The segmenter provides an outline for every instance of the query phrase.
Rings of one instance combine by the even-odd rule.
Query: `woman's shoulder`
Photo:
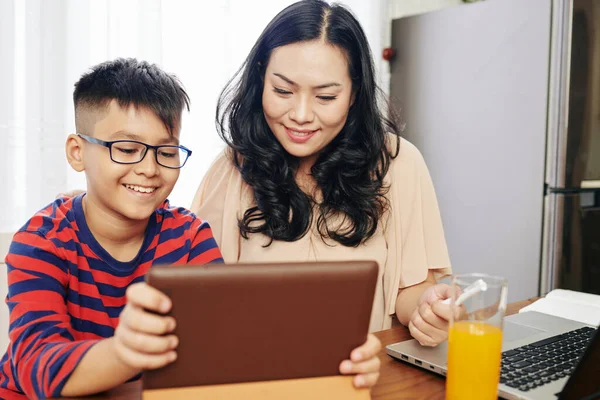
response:
[[[236,169],[233,160],[233,154],[230,148],[226,146],[216,157],[213,161],[207,172],[208,173],[204,176],[224,174],[230,173]]]
[[[413,174],[417,174],[426,170],[427,169],[425,162],[421,153],[416,146],[409,141],[397,135],[390,134],[388,137],[388,148],[392,157],[390,160],[390,166],[388,174],[394,175],[394,177],[400,174],[403,175],[407,173]]]
[[[203,181],[208,187],[217,186],[225,181],[227,181],[234,175],[239,174],[239,172],[233,161],[233,153],[230,148],[227,147],[217,155],[204,176]]]
[[[232,153],[228,147],[219,153],[203,177],[192,203],[191,210],[196,213],[208,199],[213,199],[225,196],[232,181],[235,181],[234,177],[240,174],[232,160]]]

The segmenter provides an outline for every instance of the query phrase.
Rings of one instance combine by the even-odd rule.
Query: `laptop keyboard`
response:
[[[502,353],[502,362],[500,378],[500,382],[508,386],[525,392],[566,376],[570,375],[584,351],[596,329],[585,327],[579,329],[571,331],[520,347]]]

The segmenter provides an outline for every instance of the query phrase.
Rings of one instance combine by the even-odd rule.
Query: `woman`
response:
[[[238,73],[221,95],[217,111],[217,127],[228,148],[217,158],[198,189],[191,209],[209,221],[226,263],[376,259],[380,268],[370,327],[371,331],[390,328],[394,314],[422,345],[434,346],[446,339],[450,308],[439,300],[449,297],[449,286],[436,284],[437,278],[451,273],[450,265],[435,193],[427,168],[418,150],[400,137],[398,124],[384,117],[378,105],[372,58],[364,32],[352,14],[342,6],[310,0],[293,4],[276,16],[264,30]],[[371,386],[377,380],[379,365],[373,360],[378,344],[371,334],[368,343],[361,347],[364,362],[342,363],[341,372],[358,373],[355,382],[358,386]]]

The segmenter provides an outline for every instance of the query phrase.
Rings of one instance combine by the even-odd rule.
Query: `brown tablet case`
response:
[[[168,295],[173,301],[172,315],[177,321],[175,333],[179,338],[178,357],[175,362],[161,369],[145,372],[143,376],[144,390],[153,389],[265,381],[339,375],[338,368],[341,361],[348,358],[352,350],[366,341],[378,270],[376,262],[355,262],[252,264],[194,266],[168,266],[151,268],[147,276],[147,282]]]

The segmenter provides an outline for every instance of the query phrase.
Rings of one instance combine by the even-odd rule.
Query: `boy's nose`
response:
[[[139,163],[135,164],[136,168],[135,167],[135,172],[139,174],[143,174],[147,176],[153,176],[157,174],[159,170],[160,166],[158,164],[156,160],[155,149],[148,149],[148,150],[143,158]]]

